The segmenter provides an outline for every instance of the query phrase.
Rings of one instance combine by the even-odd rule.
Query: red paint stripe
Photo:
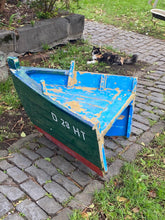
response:
[[[95,165],[93,164],[89,161],[77,153],[72,150],[68,147],[56,139],[40,128],[36,126],[35,126],[39,132],[43,133],[45,136],[59,147],[61,148],[74,157],[83,163],[87,166],[92,170],[96,172],[99,175],[103,177],[103,171],[99,170],[101,169],[99,168]]]

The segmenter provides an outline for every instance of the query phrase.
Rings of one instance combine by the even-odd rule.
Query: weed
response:
[[[53,198],[52,194],[51,193],[47,193],[44,195],[50,197],[48,198]]]

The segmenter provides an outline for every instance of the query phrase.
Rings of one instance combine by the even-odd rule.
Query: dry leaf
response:
[[[131,210],[135,213],[138,213],[139,212],[139,208],[137,207],[136,207]]]
[[[132,219],[132,217],[128,215],[123,219]]]
[[[142,144],[140,145],[145,146],[145,143],[143,142],[140,143]]]
[[[158,136],[161,134],[157,133],[155,135],[156,137],[160,137]]]
[[[128,199],[124,197],[117,196],[117,201],[122,202],[126,202]]]
[[[152,190],[152,191],[149,192],[149,197],[154,198],[156,198],[156,192]]]

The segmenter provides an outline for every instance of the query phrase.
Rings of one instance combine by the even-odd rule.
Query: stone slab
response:
[[[33,202],[27,199],[26,199],[16,206],[16,210],[24,214],[27,219],[32,220],[44,220],[48,219],[48,215],[38,206]]]
[[[60,156],[56,156],[52,158],[51,162],[64,173],[67,174],[73,171],[75,168],[73,165],[62,157]]]
[[[73,195],[74,195],[80,191],[81,189],[77,186],[75,185],[74,181],[68,180],[70,179],[64,176],[59,173],[55,175],[52,177],[53,180],[62,186],[69,192]]]
[[[16,212],[15,214],[11,214],[4,218],[4,220],[23,220],[25,219],[18,214]]]
[[[26,157],[29,157],[27,158],[33,161],[39,158],[41,156],[37,154],[31,150],[24,148],[23,148],[20,150],[22,154],[23,153]]]
[[[0,217],[4,216],[6,214],[12,209],[13,209],[13,205],[5,198],[5,196],[0,193]]]
[[[35,163],[37,166],[38,167],[45,171],[45,173],[46,173],[51,176],[52,176],[58,173],[58,172],[55,166],[50,162],[44,159],[40,159],[35,162]]]
[[[32,199],[37,200],[43,197],[46,193],[46,192],[40,185],[35,182],[31,180],[29,180],[25,182],[20,185],[21,189],[25,191]]]
[[[0,192],[6,196],[9,200],[13,202],[14,201],[16,201],[21,198],[25,195],[23,191],[22,191],[17,187],[14,186],[0,185]]]
[[[58,184],[53,181],[51,183],[47,183],[44,187],[47,192],[51,193],[56,200],[61,203],[66,202],[64,201],[68,200],[71,195],[62,187]]]
[[[43,185],[44,184],[49,180],[51,180],[51,176],[46,173],[42,170],[38,168],[35,166],[31,166],[26,169],[25,170],[25,171],[35,178],[39,184]]]
[[[46,196],[37,201],[37,204],[49,215],[55,215],[56,213],[57,212],[63,208],[61,205],[52,198],[50,198]]]
[[[57,214],[58,215],[51,219],[54,220],[68,220],[71,218],[69,217],[72,213],[72,211],[68,208],[64,208],[62,211]]]
[[[71,178],[73,179],[79,184],[84,187],[85,186],[90,183],[92,179],[91,178],[90,176],[86,174],[79,170],[78,170],[74,171],[74,172],[70,174]]]
[[[9,176],[0,170],[0,183],[4,182],[8,177]]]
[[[124,159],[130,162],[133,162],[131,161],[135,160],[137,154],[141,149],[142,151],[142,146],[138,144],[134,144],[132,145],[131,145],[129,149],[120,155],[124,158]]]
[[[89,204],[91,204],[94,192],[97,190],[100,190],[103,186],[104,185],[99,182],[100,181],[94,180],[94,181],[85,187],[84,191],[76,195],[74,199],[72,200],[71,201],[68,205],[69,206],[73,209],[82,209],[86,208]]]
[[[44,158],[49,158],[53,156],[54,154],[54,152],[48,148],[46,147],[41,147],[35,152],[39,154]]]
[[[21,169],[24,169],[30,166],[32,163],[29,159],[25,157],[21,154],[20,153],[16,153],[11,155],[14,157],[7,159],[12,162]]]
[[[13,168],[9,168],[7,171],[7,174],[15,181],[18,183],[20,183],[28,179],[28,177],[23,171],[16,167],[11,167]]]

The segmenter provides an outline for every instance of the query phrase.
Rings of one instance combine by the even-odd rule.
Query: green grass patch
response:
[[[105,184],[105,188],[95,193],[92,205],[91,205],[82,211],[76,209],[73,214],[70,218],[71,220],[86,219],[92,220],[107,219],[113,220],[122,219],[142,219],[163,220],[165,215],[165,148],[165,131],[161,134],[157,133],[153,142],[140,153],[135,162],[131,164],[127,163],[122,169],[121,174],[115,177]]]
[[[1,82],[0,85],[0,114],[1,114],[6,110],[16,109],[20,107],[21,105],[21,104],[15,89],[13,85],[13,83],[11,78],[10,76],[6,82]]]
[[[153,36],[158,38],[165,39],[165,21],[164,21],[157,19],[153,19],[152,21],[152,15],[150,11],[152,9],[152,5],[148,5],[148,1],[135,0],[137,1],[131,0],[118,0],[114,1],[106,0],[83,0],[79,1],[79,7],[74,9],[76,13],[79,13],[85,15],[85,18],[113,25],[118,27],[122,27],[124,29],[130,30],[143,34]],[[165,10],[165,2],[163,1],[158,1],[157,8]]]

